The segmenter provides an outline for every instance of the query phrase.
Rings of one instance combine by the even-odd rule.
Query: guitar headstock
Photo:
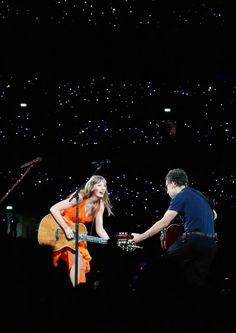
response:
[[[118,233],[120,234],[116,235],[116,239],[119,240],[129,240],[133,239],[133,235],[129,234],[126,232],[120,232]]]
[[[136,244],[133,240],[132,242],[133,236],[134,235],[128,234],[125,232],[120,232],[116,237],[117,241],[117,245],[122,248],[122,250],[130,251],[134,251],[137,248],[143,248],[141,247],[136,245]]]

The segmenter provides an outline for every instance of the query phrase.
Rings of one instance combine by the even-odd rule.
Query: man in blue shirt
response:
[[[171,222],[179,215],[183,222],[183,234],[176,239],[166,250],[167,254],[180,266],[184,273],[186,285],[196,288],[205,288],[208,274],[216,253],[217,246],[214,225],[214,219],[217,215],[205,197],[202,193],[193,189],[188,186],[188,177],[185,171],[181,169],[173,169],[168,172],[166,176],[166,190],[171,199],[169,206],[163,217],[147,230],[140,234],[136,233],[132,233],[134,242],[137,243],[153,236],[171,226]]]

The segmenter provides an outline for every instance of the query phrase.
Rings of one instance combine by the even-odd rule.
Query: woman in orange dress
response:
[[[107,189],[107,183],[103,176],[93,175],[87,182],[83,188],[78,192],[78,223],[91,223],[95,218],[95,229],[98,236],[104,239],[109,239],[109,237],[103,226],[103,218],[104,210],[106,209],[109,217],[112,214],[111,205]],[[68,267],[69,275],[71,282],[73,286],[86,282],[86,275],[90,270],[90,263],[91,257],[87,248],[87,245],[85,241],[79,241],[78,246],[78,258],[77,269],[78,275],[75,279],[75,254],[73,250],[69,248],[65,248],[53,253],[53,265],[57,267],[59,258],[65,261]],[[56,221],[64,232],[67,239],[69,240],[74,238],[74,229],[70,226],[76,222],[76,200],[74,197],[71,201],[73,194],[67,198],[53,205],[50,209],[50,211]]]

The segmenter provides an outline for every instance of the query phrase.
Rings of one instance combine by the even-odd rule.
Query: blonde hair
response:
[[[84,188],[80,190],[80,192],[84,198],[89,198],[92,194],[94,186],[95,185],[101,182],[103,182],[106,186],[107,182],[106,180],[103,176],[97,175],[93,175],[86,183],[84,186]],[[106,209],[108,213],[108,216],[113,215],[114,215],[112,211],[112,204],[111,204],[108,192],[106,187],[106,189],[103,198],[101,199],[103,202]],[[93,207],[92,208],[92,213],[94,214],[98,206],[98,202],[95,202]]]

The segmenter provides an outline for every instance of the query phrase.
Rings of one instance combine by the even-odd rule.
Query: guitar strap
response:
[[[89,234],[92,235],[93,230],[95,221],[95,214],[93,214],[92,217],[92,222]]]
[[[97,210],[92,214],[92,222],[89,234],[92,235],[93,230],[95,221],[95,217]]]

